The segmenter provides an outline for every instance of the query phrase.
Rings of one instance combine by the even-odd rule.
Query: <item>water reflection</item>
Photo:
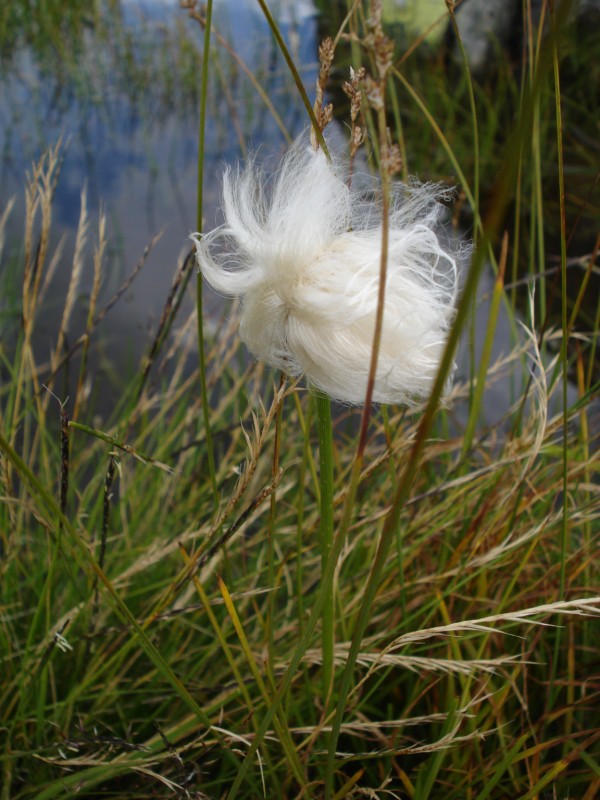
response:
[[[64,158],[54,201],[53,236],[55,245],[65,233],[72,248],[79,215],[81,190],[85,185],[93,220],[102,206],[108,215],[110,245],[104,293],[107,297],[131,268],[152,236],[162,229],[163,235],[133,289],[133,302],[118,305],[111,313],[110,333],[130,342],[129,351],[138,353],[137,334],[160,312],[181,250],[188,247],[187,237],[196,227],[197,117],[202,28],[173,2],[144,2],[113,3],[106,19],[93,28],[83,26],[73,51],[42,53],[27,45],[16,50],[4,68],[4,90],[0,99],[0,187],[2,208],[13,194],[17,201],[8,226],[8,250],[20,247],[24,209],[23,178],[32,161],[61,138],[64,144]],[[251,149],[267,141],[270,155],[282,152],[285,142],[282,132],[240,68],[225,49],[213,40],[210,90],[206,128],[205,224],[214,225],[222,163],[237,159],[246,145]],[[291,137],[305,127],[305,113],[265,21],[254,3],[222,0],[215,4],[214,23],[217,30],[248,65],[276,107]],[[279,21],[308,82],[314,79],[317,26],[312,2],[279,4]],[[53,294],[60,298],[68,282],[71,257],[67,246],[63,266],[57,272]],[[54,314],[50,308],[44,326],[51,331]],[[91,256],[88,274],[82,279],[85,288],[91,283]]]
[[[0,97],[0,213],[13,194],[17,201],[9,222],[6,250],[18,252],[22,242],[24,205],[23,188],[25,171],[48,147],[63,139],[64,159],[54,201],[53,246],[66,234],[68,243],[40,324],[40,360],[46,359],[54,342],[69,276],[82,187],[86,186],[94,233],[100,208],[107,212],[109,244],[100,307],[110,297],[158,230],[164,233],[131,291],[110,313],[96,357],[106,351],[113,370],[133,370],[148,345],[148,329],[154,329],[175,272],[178,256],[189,247],[188,234],[196,229],[196,204],[198,101],[202,30],[175,2],[124,0],[108,5],[105,17],[89,25],[81,23],[61,50],[22,43],[3,63],[3,91]],[[237,160],[247,149],[276,162],[287,145],[282,126],[292,139],[306,127],[306,114],[287,69],[255,0],[216,0],[213,20],[216,31],[251,71],[282,119],[277,122],[234,57],[213,37],[205,155],[206,172],[204,202],[206,229],[216,224],[222,164]],[[313,1],[270,3],[307,86],[314,86],[318,32],[316,11]],[[492,419],[504,412],[516,389],[505,382],[496,384],[486,408]],[[510,337],[508,320],[501,317],[493,355],[508,352]],[[90,245],[81,287],[83,297],[91,286],[92,258]],[[71,326],[75,337],[81,332],[87,312],[82,301]],[[462,345],[460,375],[470,373],[468,345]],[[487,320],[485,304],[478,315],[477,331],[484,332]],[[440,13],[437,0],[428,4],[429,14]]]

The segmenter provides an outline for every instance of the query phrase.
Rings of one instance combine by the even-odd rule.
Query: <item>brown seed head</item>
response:
[[[362,66],[359,70],[355,71],[351,68],[351,80],[343,83],[343,90],[350,100],[350,115],[353,123],[357,120],[360,111],[361,103],[361,95],[360,86],[366,75],[366,71]]]
[[[399,148],[396,144],[386,144],[381,153],[381,166],[390,176],[399,173],[402,168],[402,160]]]
[[[388,72],[392,65],[393,61],[394,44],[387,36],[382,35],[375,38],[374,47],[374,51],[375,61],[379,78],[383,83]]]
[[[327,85],[330,70],[334,55],[334,44],[331,37],[326,37],[319,46],[319,54],[320,68],[319,75],[316,82],[316,88],[315,101],[313,106],[313,110],[320,130],[323,131],[333,117],[333,107],[330,102],[325,108],[323,104],[324,93]],[[311,129],[311,141],[312,145],[316,150],[318,146],[315,132]]]
[[[350,148],[350,152],[352,158],[363,143],[366,135],[365,130],[361,126],[355,125],[352,129],[351,133]]]
[[[382,33],[382,17],[383,5],[382,0],[371,0],[370,7],[370,16],[366,19],[366,27],[375,33]]]
[[[326,37],[321,43],[319,47],[320,75],[320,80],[323,79],[325,83],[327,82],[334,55],[334,43],[331,37]]]
[[[367,99],[371,108],[376,111],[382,110],[384,106],[383,92],[379,82],[374,80],[371,76],[367,75],[365,81],[365,87]]]

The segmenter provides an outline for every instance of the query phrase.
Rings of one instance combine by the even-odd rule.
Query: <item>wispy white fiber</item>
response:
[[[258,358],[292,376],[305,375],[310,385],[340,401],[360,405],[365,399],[377,307],[381,248],[381,209],[377,186],[368,191],[347,187],[347,168],[340,159],[330,163],[321,150],[315,151],[301,139],[289,151],[276,174],[269,179],[253,166],[226,170],[223,181],[224,225],[203,236],[195,235],[199,267],[206,280],[217,292],[241,298],[240,336],[250,351]],[[445,208],[441,203],[448,191],[430,184],[408,186],[398,183],[393,186],[389,228],[389,248],[383,326],[374,394],[375,402],[412,405],[426,398],[432,387],[453,317],[458,285],[456,254],[441,246],[435,231]]]

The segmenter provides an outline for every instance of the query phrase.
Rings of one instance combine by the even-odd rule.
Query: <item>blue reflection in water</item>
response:
[[[92,29],[84,30],[75,70],[57,58],[39,59],[26,47],[16,53],[4,75],[0,104],[0,212],[13,194],[18,199],[8,227],[7,251],[20,247],[23,232],[24,174],[43,152],[62,137],[65,157],[55,195],[52,235],[54,246],[66,232],[68,243],[39,326],[51,348],[68,283],[82,188],[87,187],[92,241],[96,236],[99,208],[106,210],[110,250],[106,259],[101,306],[133,266],[149,241],[160,229],[165,231],[126,302],[115,306],[102,335],[119,342],[118,357],[139,355],[148,345],[148,338],[137,334],[153,326],[165,300],[181,252],[189,248],[188,234],[196,229],[197,98],[200,76],[198,56],[204,31],[174,2],[122,2],[122,15],[114,36],[101,41]],[[285,145],[283,135],[246,76],[214,38],[206,129],[204,215],[207,229],[215,224],[222,165],[241,156],[240,131],[250,151],[259,149],[259,157],[278,157]],[[260,81],[292,137],[306,126],[306,115],[285,64],[254,1],[222,0],[215,2],[213,24]],[[272,4],[310,92],[316,76],[316,20],[312,2]],[[186,72],[185,49],[172,46],[180,35],[188,42],[191,82],[184,86],[177,76]],[[83,301],[70,326],[74,338],[81,332],[86,313]],[[91,285],[92,249],[89,245],[82,285],[83,296]]]

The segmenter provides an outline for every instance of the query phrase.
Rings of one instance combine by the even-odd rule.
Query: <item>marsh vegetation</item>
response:
[[[0,798],[60,797],[333,798],[577,798],[592,800],[600,793],[598,460],[598,164],[595,29],[581,30],[570,4],[542,3],[542,17],[533,21],[528,0],[523,3],[523,40],[515,60],[499,53],[496,73],[476,82],[466,66],[449,67],[442,44],[396,32],[392,64],[386,75],[383,123],[364,97],[360,119],[369,136],[360,168],[380,172],[385,128],[401,156],[400,174],[457,187],[447,230],[473,241],[449,346],[429,400],[417,408],[332,406],[332,432],[323,431],[327,400],[248,357],[236,331],[236,309],[202,293],[187,233],[216,222],[218,161],[244,158],[260,141],[276,155],[311,121],[280,48],[288,47],[312,105],[319,58],[293,35],[306,24],[315,36],[340,34],[327,85],[341,137],[351,122],[341,86],[351,64],[375,75],[368,2],[326,7],[319,18],[263,20],[258,2],[251,7],[271,50],[255,57],[208,8],[190,3],[131,23],[128,3],[13,3],[0,9],[3,80],[15,89],[23,74],[42,99],[53,86],[51,108],[93,108],[109,123],[127,111],[137,130],[186,140],[172,158],[183,202],[169,206],[178,224],[159,242],[149,214],[140,227],[113,210],[102,179],[61,195],[69,154],[68,134],[48,140],[41,122],[32,141],[18,135],[20,121],[2,109],[4,154],[0,225]],[[439,403],[458,344],[462,354],[448,405]],[[157,256],[161,290],[145,295],[146,270]],[[199,106],[207,131],[196,151]],[[152,232],[140,247],[128,228]],[[439,19],[452,27],[451,3]],[[119,194],[119,210],[138,200]],[[36,151],[26,176],[20,165]],[[490,295],[477,288],[488,275]]]

